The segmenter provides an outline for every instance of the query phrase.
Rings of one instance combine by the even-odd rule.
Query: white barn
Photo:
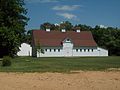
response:
[[[37,57],[71,57],[88,56],[108,56],[108,50],[103,49],[97,46],[96,42],[94,40],[91,32],[89,31],[79,31],[81,30],[73,31],[64,31],[66,30],[58,31],[51,31],[47,29],[46,31],[44,30],[33,30],[32,35],[32,56]],[[39,52],[38,53],[38,48],[35,47],[40,46],[41,49],[44,50],[44,54]]]
[[[19,46],[20,51],[17,53],[17,56],[32,56],[32,48],[29,44],[25,43],[22,43],[20,48]]]

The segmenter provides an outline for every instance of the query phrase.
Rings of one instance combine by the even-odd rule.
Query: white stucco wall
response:
[[[108,50],[106,50],[102,48],[98,47],[97,50],[98,48],[98,55],[101,56],[108,56]]]
[[[64,56],[73,56],[73,43],[69,42],[65,42],[67,43],[63,43],[63,50]]]
[[[63,57],[64,55],[62,48],[59,53],[57,48],[55,52],[54,53],[54,49],[51,49],[51,51],[48,49],[47,53],[45,50],[43,55],[43,53],[38,54],[40,53],[38,51],[37,53],[37,57]]]
[[[98,56],[98,53],[96,48],[94,48],[88,47],[86,49],[85,48],[86,47],[82,48],[78,49],[78,50],[77,52],[75,48],[73,51],[73,56]],[[81,49],[83,50],[81,52],[80,49]],[[84,48],[86,50],[84,52]],[[88,48],[89,48],[89,52],[88,49]],[[93,52],[92,50],[93,48]]]
[[[61,47],[44,47],[44,54],[40,53],[40,55],[37,51],[37,57],[70,57],[75,56],[73,57],[82,56],[108,56],[108,51],[99,47],[73,47],[75,46],[71,43],[63,43],[63,47],[60,48]],[[60,51],[57,50],[59,49]],[[46,50],[47,48],[47,52]],[[51,48],[51,52],[50,50]],[[80,51],[81,50],[83,51]]]
[[[33,56],[31,55],[32,53],[32,48],[29,44],[25,43],[22,43],[20,48],[19,46],[20,51],[16,54],[19,56]]]

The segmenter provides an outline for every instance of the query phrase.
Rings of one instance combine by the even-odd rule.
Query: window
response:
[[[60,49],[58,49],[58,52],[60,52]]]
[[[89,53],[89,48],[88,51]]]
[[[51,48],[50,51],[51,53]]]
[[[56,49],[54,49],[54,52],[56,52]]]
[[[66,42],[69,42],[67,43],[71,42],[70,39],[66,39]]]
[[[92,51],[93,53],[93,48]]]
[[[67,39],[67,41],[70,41],[70,39]]]
[[[47,49],[44,50],[47,52]]]
[[[76,49],[76,52],[78,52],[78,49]]]
[[[82,52],[82,49],[80,49],[80,52]]]
[[[86,49],[84,49],[84,52],[86,52]]]

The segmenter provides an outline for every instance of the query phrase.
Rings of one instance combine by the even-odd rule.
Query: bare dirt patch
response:
[[[81,71],[77,73],[64,74],[62,73],[2,73],[1,71],[0,76],[0,85],[1,89],[0,90],[120,90],[120,72],[116,71],[118,72],[111,71],[109,72],[91,71]]]

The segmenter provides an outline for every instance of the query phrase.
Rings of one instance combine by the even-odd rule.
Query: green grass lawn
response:
[[[17,57],[13,59],[12,60],[12,66],[8,67],[2,67],[1,64],[1,60],[0,63],[0,72],[70,72],[72,70],[83,70],[96,71],[107,70],[109,68],[120,68],[120,57],[114,57],[110,56],[112,57],[77,57],[55,58],[40,58],[24,57]]]

